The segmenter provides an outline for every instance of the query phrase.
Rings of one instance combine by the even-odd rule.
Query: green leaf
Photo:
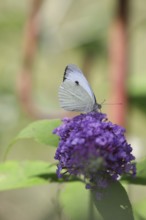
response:
[[[67,216],[72,220],[80,220],[82,219],[87,220],[91,219],[92,220],[96,219],[101,220],[100,216],[96,209],[94,205],[92,206],[90,199],[90,191],[85,189],[85,184],[81,182],[69,182],[67,185],[66,183],[64,189],[60,191],[60,197],[61,207],[63,207],[63,210],[65,214],[65,216]]]
[[[133,214],[130,202],[127,194],[124,188],[120,183],[119,181],[115,181],[107,187],[104,192],[101,199],[99,201],[97,198],[97,193],[99,192],[93,191],[92,190],[92,194],[94,202],[96,207],[100,213],[104,220],[134,220]]]
[[[135,219],[144,220],[146,219],[146,199],[143,199],[145,200],[139,201],[134,205],[135,211],[137,218]]]
[[[25,128],[21,131],[20,132],[12,141],[8,146],[5,152],[4,158],[6,158],[7,155],[9,150],[10,150],[11,146],[15,144],[18,140],[31,138],[38,142],[42,144],[47,144],[45,145],[53,146],[57,147],[59,139],[60,138],[56,135],[52,133],[54,129],[60,125],[61,121],[58,119],[54,119],[52,120],[41,120],[34,122],[30,124]]]
[[[56,177],[56,166],[53,166],[45,162],[39,161],[28,161],[22,162],[12,161],[8,161],[4,163],[1,163],[0,166],[0,191],[8,190],[13,189],[23,188],[37,185],[46,184],[49,182],[51,182],[55,180],[51,177]],[[48,174],[48,178],[46,179],[44,179],[41,175],[46,173]]]
[[[34,122],[29,125],[21,131],[15,139],[15,141],[16,141],[20,139],[32,138],[36,141],[40,143],[41,143],[52,146],[56,146],[58,145],[58,141],[59,139],[57,135],[55,135],[52,133],[54,129],[60,125],[61,121],[58,119],[52,120],[42,120]]]
[[[124,176],[124,178],[123,176],[121,180],[125,181],[131,184],[133,184],[146,185],[146,158],[145,158],[141,161],[136,163],[137,172],[136,177]]]

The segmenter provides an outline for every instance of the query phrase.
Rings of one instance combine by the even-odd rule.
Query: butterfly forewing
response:
[[[79,68],[72,64],[71,64],[66,67],[64,75],[64,78],[59,90],[59,99],[61,107],[68,111],[72,111],[89,112],[94,110],[96,103],[95,97],[93,92],[92,91],[92,90],[86,79]]]
[[[64,82],[67,79],[73,82],[75,82],[75,81],[79,83],[80,87],[81,85],[83,89],[84,88],[91,97],[93,100],[94,98],[94,94],[88,82],[82,72],[77,66],[73,64],[69,64],[65,69],[64,76]]]

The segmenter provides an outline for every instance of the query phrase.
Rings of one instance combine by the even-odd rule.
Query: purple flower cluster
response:
[[[70,174],[79,177],[83,178],[86,182],[86,188],[90,189],[98,188],[103,189],[107,187],[109,179],[116,180],[123,174],[130,174],[135,177],[136,173],[136,168],[134,163],[131,162],[136,158],[131,154],[132,149],[129,143],[128,144],[124,135],[125,129],[115,124],[113,124],[107,120],[106,115],[98,112],[91,112],[86,114],[82,114],[71,119],[64,118],[62,125],[55,129],[53,133],[58,135],[60,137],[60,141],[55,155],[55,159],[59,161],[57,172],[59,179],[63,175],[61,171],[64,170]]]

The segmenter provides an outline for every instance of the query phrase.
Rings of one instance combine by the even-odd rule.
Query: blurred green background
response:
[[[60,111],[58,100],[58,88],[61,82],[65,66],[70,63],[75,63],[82,69],[88,56],[92,57],[92,65],[90,77],[87,75],[99,103],[108,98],[109,88],[109,82],[108,78],[109,70],[108,47],[109,30],[112,24],[115,13],[116,13],[117,1],[111,0],[100,0],[96,1],[82,0],[75,1],[69,0],[45,0],[43,3],[37,18],[39,22],[38,28],[39,38],[38,45],[33,66],[33,99],[41,112],[48,113],[55,111]],[[7,0],[0,2],[0,157],[2,162],[4,150],[12,138],[26,125],[33,120],[24,110],[20,104],[16,87],[17,78],[20,73],[22,62],[22,53],[24,29],[30,7],[30,1]],[[146,152],[145,148],[146,142],[146,70],[146,4],[144,0],[134,0],[130,2],[130,12],[128,32],[129,36],[129,74],[127,79],[129,103],[127,122],[128,138],[134,149],[134,153],[137,158],[141,158]],[[73,219],[86,219],[85,214],[81,213],[75,215],[78,209],[75,200],[75,194],[71,195],[72,200],[68,200],[69,193],[62,184],[61,188],[56,184],[52,184],[48,186],[35,187],[27,189],[4,192],[0,193],[0,220],[22,220]],[[55,150],[28,140],[16,144],[11,150],[7,158],[10,160],[44,160],[53,162]],[[131,200],[134,204],[143,204],[146,199],[146,190],[142,187],[131,187],[128,189]],[[58,202],[58,196],[63,189],[65,194],[61,208]],[[144,213],[145,205],[139,205],[141,215],[146,217],[146,213]],[[84,186],[78,185],[81,195],[88,194],[88,192],[84,191]],[[77,187],[70,185],[70,192],[76,192]],[[89,201],[85,198],[85,211]],[[103,111],[108,113],[108,108],[104,107]]]

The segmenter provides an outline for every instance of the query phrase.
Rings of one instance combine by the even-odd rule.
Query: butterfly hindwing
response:
[[[64,81],[60,87],[59,92],[59,100],[62,108],[69,111],[75,111],[88,112],[92,111],[92,110],[94,103],[90,96],[89,95],[83,87],[78,84],[77,84],[74,82],[67,80],[65,81]]]

